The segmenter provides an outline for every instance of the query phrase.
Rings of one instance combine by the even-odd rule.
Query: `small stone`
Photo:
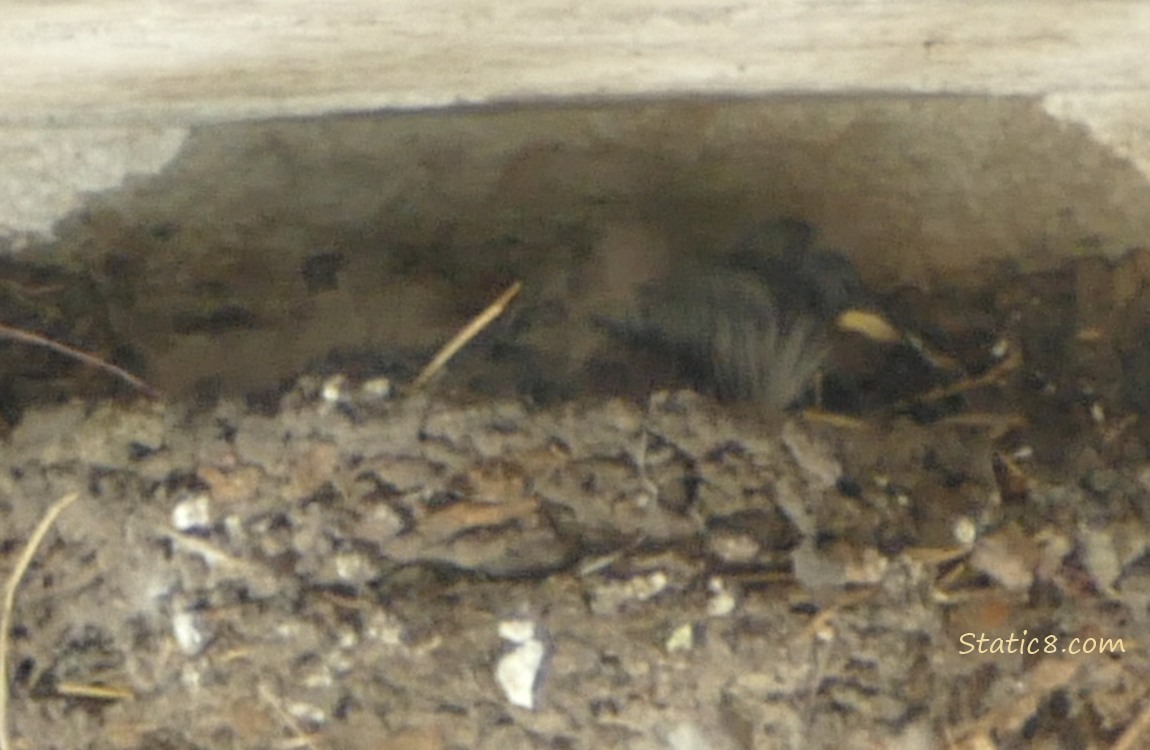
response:
[[[968,517],[962,516],[955,521],[952,528],[952,536],[955,542],[964,547],[974,544],[977,538],[978,530],[976,523]]]
[[[716,618],[729,616],[737,606],[737,601],[735,597],[727,587],[721,578],[715,577],[708,582],[709,597],[706,608],[708,616]]]
[[[498,629],[499,635],[515,645],[513,649],[500,658],[495,671],[495,677],[509,703],[515,706],[531,710],[535,709],[535,696],[537,681],[546,650],[542,641],[535,637],[536,627],[533,621],[520,619],[500,622]]]
[[[180,611],[172,614],[172,629],[173,635],[181,652],[188,656],[194,656],[200,653],[206,644],[207,638],[199,626],[198,616],[190,612]]]
[[[500,637],[515,644],[522,644],[532,639],[535,634],[535,625],[533,621],[529,620],[507,620],[499,623],[498,630]]]
[[[635,576],[626,580],[607,583],[594,590],[592,594],[591,609],[595,614],[604,615],[616,614],[625,604],[633,601],[644,602],[654,597],[666,589],[669,584],[669,580],[666,574],[660,571],[655,571],[644,575]]]
[[[174,528],[182,532],[186,532],[198,530],[205,530],[211,526],[210,500],[206,494],[196,494],[177,503],[171,513],[171,522]]]
[[[706,541],[708,551],[722,562],[733,565],[744,565],[752,562],[757,557],[761,550],[761,546],[750,534],[719,530],[708,535]]]
[[[347,377],[341,374],[330,377],[323,382],[320,391],[320,396],[323,401],[329,404],[335,404],[347,401]]]
[[[360,392],[366,399],[373,400],[383,400],[389,398],[392,393],[392,385],[390,379],[381,376],[366,380],[360,387]]]
[[[668,653],[677,653],[690,651],[694,646],[694,626],[690,623],[686,623],[677,627],[668,638],[666,642],[666,649]]]

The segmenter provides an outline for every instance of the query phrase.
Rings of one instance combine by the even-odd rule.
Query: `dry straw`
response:
[[[8,665],[11,618],[19,585],[42,541],[56,519],[64,509],[79,497],[79,493],[71,493],[57,500],[46,512],[28,540],[6,582],[2,609],[0,609],[0,750],[11,750],[8,723],[9,681]]]
[[[29,331],[0,324],[0,337],[19,342],[46,348],[117,377],[150,396],[155,396],[156,392],[150,385],[123,369],[103,360],[98,357]]]
[[[418,389],[426,385],[446,364],[454,355],[493,321],[502,314],[508,305],[522,289],[522,282],[516,281],[507,289],[490,305],[474,318],[450,340],[439,351],[413,382],[412,387]]]

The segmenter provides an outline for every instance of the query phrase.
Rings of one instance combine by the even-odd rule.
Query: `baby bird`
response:
[[[674,375],[701,392],[708,392],[725,401],[755,404],[769,411],[780,411],[796,404],[807,390],[828,352],[828,334],[838,314],[864,300],[865,288],[853,266],[841,252],[814,248],[814,230],[806,223],[790,218],[763,222],[719,257],[715,266],[702,270],[684,266],[641,288],[634,311],[610,328],[625,342],[666,363]]]

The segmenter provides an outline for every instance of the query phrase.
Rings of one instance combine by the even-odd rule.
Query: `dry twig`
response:
[[[277,697],[266,685],[260,684],[258,690],[259,696],[273,711],[282,723],[290,732],[293,736],[287,747],[305,747],[314,750],[320,750],[318,743],[307,733],[294,716],[290,714]]]
[[[413,382],[412,387],[417,390],[427,384],[446,364],[452,357],[505,310],[507,306],[522,289],[522,281],[516,281],[490,305],[472,320],[441,348],[435,356],[424,368]]]
[[[107,362],[95,356],[32,332],[0,324],[0,337],[23,343],[46,348],[95,368],[103,370],[117,377],[150,396],[155,396],[156,392],[153,388],[143,381],[120,367]]]
[[[58,683],[55,687],[55,695],[60,696],[82,698],[101,701],[113,701],[128,700],[134,698],[134,693],[126,688],[111,685],[93,684],[66,681]]]
[[[954,383],[938,387],[926,393],[915,396],[908,401],[923,403],[928,403],[995,384],[1008,376],[1022,365],[1022,355],[1020,350],[1016,347],[1011,349],[1005,358],[981,375],[965,378]]]
[[[8,656],[12,613],[14,608],[16,591],[44,537],[62,511],[79,497],[79,493],[74,492],[64,496],[55,502],[46,512],[28,540],[6,582],[2,609],[0,609],[0,750],[10,750],[7,712],[9,693]]]

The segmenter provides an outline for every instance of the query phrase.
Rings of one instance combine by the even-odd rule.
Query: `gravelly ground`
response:
[[[325,401],[315,383],[301,382],[272,417],[227,401],[208,411],[158,403],[72,403],[30,412],[6,442],[2,472],[4,547],[11,551],[50,502],[76,489],[83,497],[63,514],[21,592],[15,630],[12,715],[18,748],[910,748],[1107,747],[1133,719],[1145,697],[1145,522],[1131,513],[1142,506],[1147,465],[1116,466],[1103,486],[1034,479],[1025,498],[1004,497],[992,473],[993,442],[985,429],[953,424],[838,426],[799,416],[779,426],[746,419],[689,392],[655,394],[647,405],[598,400],[533,411],[514,401],[449,403],[427,397]],[[1037,636],[1122,638],[1123,654],[967,654],[964,632],[1004,637],[1025,630]],[[100,684],[132,696],[104,700],[66,695]],[[515,622],[526,629],[518,644],[499,635]],[[518,686],[503,672],[517,660],[526,665]],[[534,671],[524,643],[543,652]]]
[[[534,339],[495,368],[482,340],[458,362],[448,381],[475,387],[470,396],[388,395],[384,381],[310,375],[273,397],[195,402],[63,397],[70,374],[35,386],[42,352],[12,365],[3,403],[18,401],[0,460],[0,571],[6,575],[29,532],[50,504],[73,490],[81,497],[61,515],[20,590],[13,625],[11,724],[17,748],[382,748],[412,750],[547,748],[1009,750],[1144,747],[1150,590],[1150,434],[1142,419],[1150,371],[1144,351],[1150,295],[1150,255],[1136,251],[1117,263],[1086,261],[1041,274],[1005,276],[977,293],[896,291],[880,300],[887,315],[959,363],[966,379],[919,383],[905,353],[846,346],[829,362],[826,394],[854,414],[851,419],[809,414],[767,421],[686,391],[661,391],[639,400],[613,398],[601,388],[555,388],[533,347],[572,323],[563,315],[530,331]],[[550,398],[508,395],[504,386],[524,382]],[[559,361],[553,381],[574,371]]]

